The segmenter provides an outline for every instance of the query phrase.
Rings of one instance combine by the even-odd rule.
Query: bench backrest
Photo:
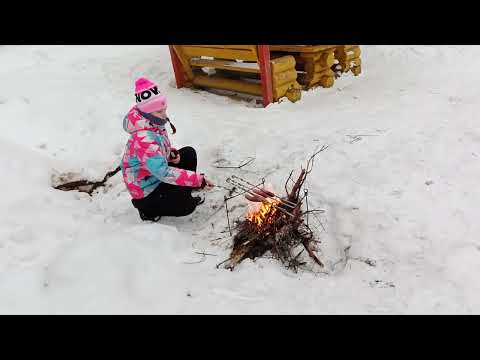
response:
[[[254,61],[258,61],[257,46],[255,45],[180,45],[183,52],[188,58],[205,56],[208,57],[212,57],[217,59],[232,60]]]

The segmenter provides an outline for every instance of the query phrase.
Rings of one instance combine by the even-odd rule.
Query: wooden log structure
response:
[[[326,87],[333,86],[335,79],[335,67],[339,67],[341,72],[351,71],[354,75],[359,75],[361,71],[360,49],[358,45],[170,45],[169,48],[177,87],[192,87],[222,89],[262,97],[264,107],[285,97],[294,103],[301,98],[301,89],[319,86]]]
[[[360,47],[357,45],[271,45],[270,48],[272,56],[290,54],[294,56],[296,61],[296,68],[297,72],[301,72],[298,77],[299,83],[307,89],[319,86],[327,88],[333,86],[335,79],[335,72],[345,73],[350,71],[356,76],[361,73]]]
[[[342,72],[346,72],[350,70],[357,77],[361,72],[361,61],[360,57],[361,51],[359,45],[342,45],[335,48],[335,56],[338,60],[341,67]]]

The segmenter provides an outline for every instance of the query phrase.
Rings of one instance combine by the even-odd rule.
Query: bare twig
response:
[[[311,223],[308,225],[304,224],[307,226],[311,229],[312,226],[318,231],[320,232],[320,230],[318,226],[313,223]],[[318,242],[320,242],[319,240]]]
[[[368,258],[360,257],[353,257],[355,258],[349,257],[349,259],[354,260],[365,263],[366,264],[372,267],[376,267],[376,261],[372,259]]]
[[[204,262],[206,260],[206,256],[218,256],[214,254],[211,254],[203,252],[198,252],[196,251],[193,253],[197,254],[202,255],[202,256],[201,260],[192,262],[182,262],[185,264],[196,264]]]
[[[288,196],[288,200],[292,202],[297,203],[298,201],[298,195],[299,191],[305,180],[306,174],[306,170],[304,169],[302,169],[301,173],[291,191],[289,195]]]
[[[288,177],[286,182],[285,183],[285,190],[288,197],[289,192],[287,187],[288,183],[288,181],[292,179],[293,171],[295,170],[292,170],[289,175],[289,177]]]
[[[201,260],[192,262],[183,262],[183,264],[190,264],[188,265],[193,264],[197,264],[201,263],[205,261],[206,257],[204,256]]]
[[[294,267],[295,267],[295,263],[300,255],[304,252],[305,249],[303,249],[291,260],[290,260],[289,264],[289,268],[292,264],[292,262]]]
[[[221,265],[231,260],[231,257],[230,257],[225,260],[217,264],[216,266],[217,270],[220,266]]]
[[[213,254],[202,252],[194,252],[197,254],[205,256],[219,256],[215,254]]]
[[[318,258],[313,251],[313,250],[310,249],[309,244],[305,239],[303,242],[303,244],[309,255],[318,265],[322,267],[324,266],[323,264]]]
[[[249,160],[237,166],[216,166],[214,165],[213,167],[221,169],[239,169],[244,167],[248,165],[254,161],[255,159],[255,157],[248,157]]]
[[[359,135],[346,135],[351,138],[350,144],[352,144],[358,141],[362,140],[362,137],[374,136],[378,136],[378,134],[361,134]]]
[[[304,211],[302,215],[304,215],[312,213],[323,213],[326,211],[322,209],[313,209],[311,210],[307,210],[305,213]]]
[[[307,210],[305,214],[307,215],[306,221],[307,223],[307,227],[309,224],[309,213],[308,196],[308,189],[304,189],[304,190],[306,205]]]
[[[231,237],[232,235],[232,233],[230,225],[229,214],[227,202],[228,201],[226,195],[224,198],[224,202],[226,211],[228,226],[229,231],[230,235]]]
[[[313,167],[314,161],[315,156],[319,154],[319,153],[324,151],[330,146],[328,145],[323,145],[322,147],[311,156],[307,163],[307,174],[308,174],[312,171]]]

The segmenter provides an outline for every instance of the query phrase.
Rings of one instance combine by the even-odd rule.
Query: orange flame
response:
[[[280,202],[277,200],[271,200],[268,202],[263,202],[259,208],[250,210],[246,217],[249,221],[255,224],[259,227],[262,226],[266,219],[269,218],[276,213],[277,209],[273,206],[278,204]]]

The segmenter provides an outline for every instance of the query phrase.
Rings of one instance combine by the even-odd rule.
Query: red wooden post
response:
[[[185,86],[186,81],[182,65],[172,45],[169,45],[169,49],[171,57],[173,67],[177,86],[177,88],[181,88]]]
[[[268,106],[269,104],[273,102],[272,77],[270,61],[270,51],[268,45],[257,45],[258,53],[258,58],[261,76],[261,82],[263,99],[263,103],[264,107]]]

